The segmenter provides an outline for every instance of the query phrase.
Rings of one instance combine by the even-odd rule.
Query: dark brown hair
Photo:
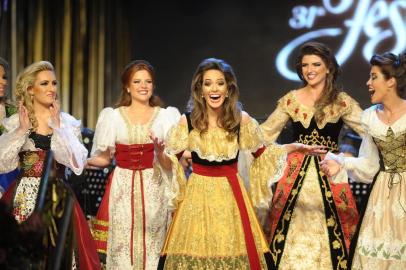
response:
[[[239,88],[237,84],[237,80],[234,72],[231,66],[223,60],[214,58],[209,58],[202,61],[198,66],[192,78],[191,90],[191,94],[188,105],[188,109],[191,113],[191,118],[192,126],[202,132],[206,132],[208,129],[208,115],[206,106],[206,102],[203,97],[203,93],[202,86],[204,73],[209,70],[217,70],[223,73],[227,84],[228,96],[224,101],[222,107],[222,111],[218,120],[218,125],[230,133],[231,136],[237,134],[239,125],[241,121],[241,109],[238,101],[239,97]]]
[[[370,60],[370,64],[373,66],[378,66],[380,69],[385,79],[387,80],[391,78],[395,78],[397,85],[396,91],[398,96],[402,98],[406,98],[406,53],[396,55],[392,53],[388,52],[383,54],[374,54]]]
[[[152,65],[148,62],[144,60],[136,60],[131,62],[125,67],[123,72],[121,76],[121,82],[122,86],[120,98],[119,99],[115,106],[117,107],[126,106],[130,106],[132,101],[130,92],[129,94],[127,90],[130,83],[132,76],[138,71],[142,70],[146,70],[150,75],[152,79],[153,86],[153,90],[155,90],[156,84],[156,77],[154,69]],[[149,105],[153,107],[158,106],[162,107],[164,104],[160,98],[157,95],[153,94],[149,101]]]
[[[302,60],[305,55],[316,55],[320,57],[326,66],[329,71],[326,78],[326,83],[322,93],[321,92],[320,98],[316,101],[315,106],[316,109],[315,116],[316,121],[319,121],[325,117],[323,110],[327,105],[334,103],[337,99],[338,93],[340,92],[340,88],[337,83],[338,78],[340,73],[340,68],[336,59],[334,55],[329,48],[325,45],[321,43],[317,42],[308,42],[301,46],[299,55],[296,60],[296,71],[299,77],[302,81],[305,87],[307,83],[303,75],[302,70]]]

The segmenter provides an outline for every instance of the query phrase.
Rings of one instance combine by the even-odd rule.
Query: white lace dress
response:
[[[54,158],[58,163],[70,168],[76,174],[81,174],[87,157],[87,149],[80,143],[81,131],[81,121],[77,120],[67,113],[60,113],[61,127],[57,129],[54,124],[50,121],[49,125],[53,128],[50,147],[54,154]],[[30,151],[34,152],[42,150],[36,147],[34,141],[29,138],[29,132],[20,136],[17,132],[19,125],[19,117],[17,113],[3,121],[6,132],[0,138],[0,173],[4,173],[9,172],[15,169],[19,166],[19,152]],[[13,205],[15,217],[18,222],[22,222],[31,214],[35,207],[36,200],[40,181],[40,177],[22,177],[20,181],[17,183],[16,190],[13,197]],[[42,166],[37,168],[42,170]],[[21,169],[24,173],[25,168]]]
[[[352,269],[385,269],[389,270],[406,269],[406,114],[389,127],[381,121],[376,114],[377,106],[373,106],[363,112],[362,122],[367,134],[363,139],[358,158],[329,155],[327,158],[335,159],[342,164],[344,169],[348,172],[349,176],[356,181],[367,183],[373,182],[374,176],[379,172],[374,181],[360,230],[353,261]]]
[[[165,239],[170,213],[164,194],[167,186],[170,172],[163,169],[154,157],[152,168],[136,170],[116,166],[105,194],[108,200],[108,205],[104,211],[108,211],[108,221],[101,219],[103,202],[99,209],[94,234],[97,243],[103,240],[107,240],[106,261],[107,269],[156,269],[161,249]],[[112,154],[116,153],[117,145],[144,145],[152,143],[149,135],[152,130],[155,136],[162,140],[170,128],[179,121],[180,115],[177,109],[172,107],[164,108],[155,107],[154,114],[147,124],[132,124],[123,107],[115,109],[106,108],[101,112],[97,123],[92,152],[92,156],[109,149]],[[104,253],[98,245],[98,251]],[[108,231],[103,231],[103,224]]]

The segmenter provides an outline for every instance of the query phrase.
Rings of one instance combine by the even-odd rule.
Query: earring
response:
[[[127,93],[130,93],[130,91],[128,87],[127,89]]]

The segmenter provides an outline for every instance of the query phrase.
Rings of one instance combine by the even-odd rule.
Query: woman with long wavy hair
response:
[[[269,250],[256,216],[253,206],[259,207],[267,204],[271,196],[268,186],[283,168],[287,151],[318,152],[319,148],[295,144],[265,148],[257,122],[238,106],[239,90],[234,72],[230,65],[221,59],[209,58],[201,62],[193,76],[189,106],[190,111],[182,116],[177,126],[172,128],[167,138],[165,152],[171,160],[173,180],[169,191],[172,205],[177,209],[162,252],[158,269],[267,269],[269,265]],[[239,150],[251,152],[256,158],[250,169],[250,180],[251,200],[237,171]],[[187,182],[182,168],[176,156],[181,155],[184,150],[191,151],[193,171]]]
[[[272,203],[270,214],[270,247],[274,269],[347,269],[349,246],[358,222],[358,211],[347,178],[331,179],[320,173],[319,164],[323,157],[307,155],[301,153],[291,153],[288,158],[288,163],[282,178],[278,181]],[[344,92],[340,91],[337,81],[339,74],[339,66],[332,51],[324,44],[316,42],[310,42],[302,45],[296,64],[296,71],[303,84],[301,88],[291,91],[280,99],[275,110],[261,126],[265,139],[267,143],[274,143],[285,126],[290,120],[293,136],[292,140],[309,145],[322,145],[334,152],[338,152],[338,139],[341,128],[344,123],[348,125],[358,133],[362,132],[360,117],[362,111],[357,102]]]

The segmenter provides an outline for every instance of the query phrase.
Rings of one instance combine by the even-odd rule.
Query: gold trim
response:
[[[108,221],[101,220],[95,219],[93,220],[92,221],[93,225],[99,225],[103,226],[108,227],[109,223]]]
[[[119,108],[118,107],[119,112],[123,119],[127,128],[127,131],[129,140],[129,144],[133,144],[136,142],[134,128],[138,126],[146,126],[148,130],[150,129],[156,118],[161,108],[157,106],[155,108],[154,106],[154,111],[150,119],[146,123],[142,124],[132,124],[129,117],[125,111],[124,109],[125,107],[123,106]]]
[[[95,229],[91,231],[92,235],[94,240],[103,241],[107,241],[108,236],[108,232],[106,231],[104,231],[96,230]]]
[[[102,249],[97,249],[95,250],[99,253],[107,254],[107,251]]]
[[[317,130],[313,128],[311,135],[300,135],[299,138],[298,142],[301,143],[308,145],[321,145],[326,146],[328,147],[330,151],[334,151],[338,152],[339,148],[338,149],[338,145],[336,142],[332,141],[330,136],[324,137],[325,136],[320,136]]]

